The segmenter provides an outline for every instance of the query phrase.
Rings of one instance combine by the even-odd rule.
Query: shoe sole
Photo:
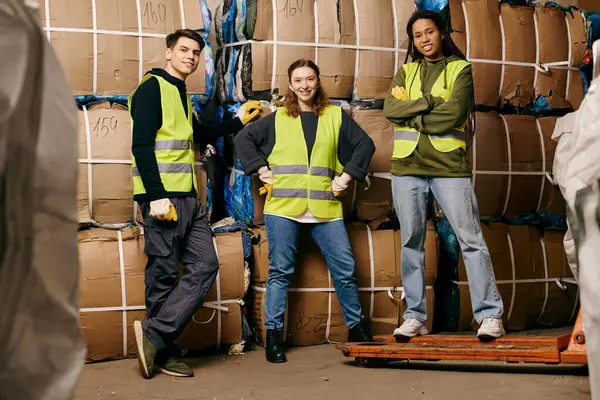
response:
[[[194,373],[189,374],[179,373],[171,371],[169,371],[163,368],[159,367],[157,367],[157,371],[158,371],[164,374],[175,377],[193,377],[194,375]]]
[[[487,342],[495,340],[505,335],[505,333],[498,336],[494,336],[489,334],[485,334],[477,335],[478,339],[483,342]]]
[[[429,334],[429,332],[420,332],[410,336],[402,334],[394,334],[393,336],[398,339],[410,339],[419,336],[424,336]]]
[[[147,366],[143,350],[143,331],[141,321],[134,321],[134,331],[136,343],[137,356],[139,365],[143,376],[147,379],[150,379],[150,375]]]
[[[287,362],[287,359],[281,360],[277,360],[269,359],[267,358],[266,360],[271,363],[277,364],[279,363],[283,363]]]

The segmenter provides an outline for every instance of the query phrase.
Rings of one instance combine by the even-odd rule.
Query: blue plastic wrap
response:
[[[434,330],[456,330],[458,327],[458,323],[460,315],[460,292],[456,283],[458,280],[458,269],[460,253],[460,248],[457,237],[452,229],[448,220],[445,217],[437,222],[436,227],[436,231],[439,237],[439,246],[438,275],[434,286],[435,294],[435,313]]]
[[[448,0],[415,0],[415,5],[419,11],[424,11],[426,10],[440,12],[445,9],[448,5]]]
[[[246,0],[236,0],[236,7],[237,7],[235,27],[236,41],[242,41],[246,40],[245,33],[247,12],[246,7]]]
[[[248,199],[252,197],[247,195],[249,190],[251,191],[251,177],[245,175],[241,170],[241,162],[236,159],[235,169],[231,170],[226,176],[225,181],[225,193],[226,211],[228,215],[233,217],[237,221],[243,222],[244,224],[251,225],[254,219],[253,208],[250,209]]]

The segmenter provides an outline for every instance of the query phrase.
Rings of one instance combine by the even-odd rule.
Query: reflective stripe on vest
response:
[[[326,108],[319,118],[315,141],[309,162],[306,142],[302,128],[301,119],[288,116],[285,108],[278,109],[275,117],[276,125],[275,132],[276,138],[274,147],[268,158],[270,168],[273,173],[274,182],[270,200],[265,203],[264,213],[294,217],[302,215],[309,209],[317,218],[332,219],[342,217],[342,206],[340,201],[334,197],[331,187],[331,182],[334,177],[342,175],[343,169],[337,158],[337,151],[342,119],[342,107],[332,105]]]
[[[163,77],[148,74],[141,80],[140,85],[149,79],[156,78],[159,84],[161,99],[163,124],[156,134],[154,149],[161,181],[167,192],[183,192],[198,191],[197,181],[195,174],[195,157],[193,148],[192,105],[188,94],[187,99],[188,112],[186,116],[182,106],[180,94],[178,88],[167,82]],[[132,175],[134,195],[145,194],[146,191],[135,159],[132,155]],[[131,111],[131,101],[135,93],[135,89],[129,97],[128,105]]]
[[[440,97],[447,101],[451,96],[454,84],[459,74],[469,63],[463,60],[458,60],[448,63],[432,87],[431,94],[436,97]],[[420,137],[420,132],[407,126],[394,125],[394,148],[392,158],[399,159],[405,158],[411,155],[416,148]],[[466,133],[463,127],[450,130],[441,134],[433,134],[427,135],[436,150],[442,152],[449,152],[461,148],[466,148]],[[405,72],[405,82],[413,82],[407,93],[410,100],[415,100],[423,96],[421,90],[420,65],[417,61],[402,66]],[[444,88],[444,80],[447,80],[447,84]]]

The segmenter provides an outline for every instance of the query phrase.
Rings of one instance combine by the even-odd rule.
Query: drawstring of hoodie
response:
[[[447,58],[444,58],[444,66],[443,70],[444,74],[444,89],[447,89],[447,69],[446,71],[447,63]]]
[[[424,84],[427,73],[426,68],[427,70],[427,62],[423,62],[423,59],[418,60],[418,65],[416,73],[412,76],[408,90],[409,97],[410,95],[414,81],[417,75],[420,75],[421,87],[421,93],[424,93]],[[444,65],[443,69],[444,79],[444,89],[448,89],[447,82],[447,69],[448,61],[447,57],[443,59]]]

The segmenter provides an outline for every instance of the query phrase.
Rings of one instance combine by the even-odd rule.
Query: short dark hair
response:
[[[179,29],[174,32],[166,36],[166,46],[172,50],[180,38],[185,37],[193,40],[197,42],[200,46],[201,51],[205,47],[205,43],[203,38],[197,31],[190,29]]]

